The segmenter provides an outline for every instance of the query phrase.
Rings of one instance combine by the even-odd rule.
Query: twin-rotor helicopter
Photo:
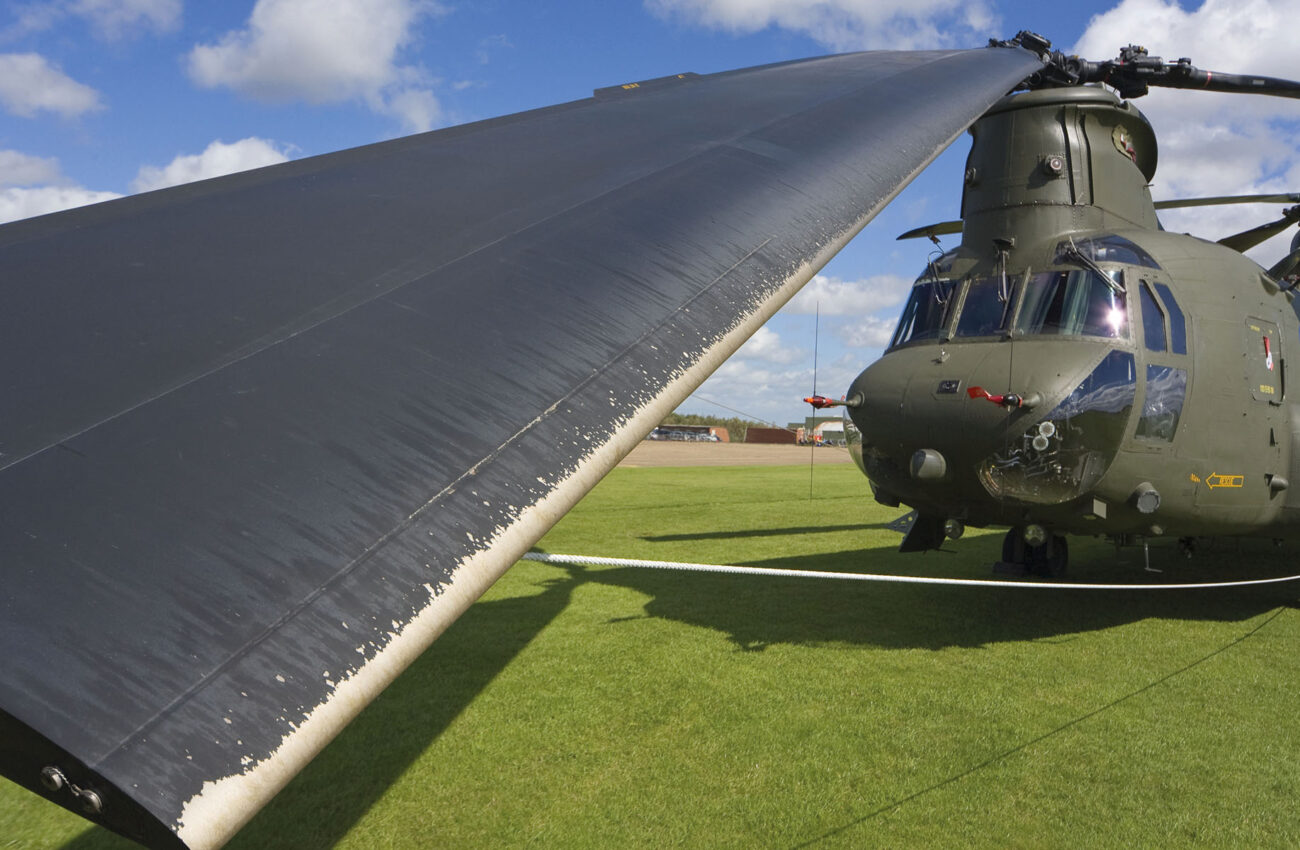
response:
[[[1052,53],[1044,40],[1027,34],[989,49],[847,53],[702,75],[683,73],[596,89],[589,98],[6,224],[0,228],[0,353],[11,367],[0,425],[0,607],[0,775],[147,847],[217,850],[639,441],[790,298],[956,136],[973,126],[958,248],[925,265],[886,354],[849,387],[846,402],[863,438],[855,450],[881,501],[918,510],[905,549],[935,548],[962,524],[1009,526],[1004,562],[1054,572],[1065,565],[1065,534],[1188,538],[1211,534],[1286,536],[1300,528],[1300,479],[1286,366],[1300,340],[1291,290],[1299,251],[1266,272],[1239,253],[1300,215],[1214,244],[1161,231],[1147,187],[1156,167],[1155,135],[1139,111],[1091,83],[1106,82],[1130,99],[1151,83],[1295,95],[1299,84],[1211,74],[1128,50],[1115,62],[1089,63]],[[479,405],[474,429],[465,430],[465,398]]]
[[[1055,53],[1039,36],[1022,32],[1013,42],[1041,53],[1046,67],[974,123],[959,221],[920,228],[899,238],[961,232],[961,245],[928,262],[913,287],[885,355],[855,378],[842,403],[861,436],[850,449],[880,503],[912,506],[918,515],[902,543],[902,551],[932,550],[967,526],[1009,525],[1001,555],[1004,569],[1058,576],[1067,565],[1067,535],[1105,535],[1121,543],[1176,537],[1188,551],[1198,537],[1225,535],[1282,538],[1300,535],[1300,419],[1287,382],[1287,363],[1300,348],[1295,294],[1300,235],[1288,255],[1266,271],[1242,253],[1300,220],[1300,206],[1292,206],[1275,222],[1213,242],[1161,229],[1159,208],[1222,203],[1300,201],[1300,195],[1250,196],[1153,203],[1149,189],[1157,164],[1157,141],[1149,121],[1129,102],[1153,85],[1300,97],[1300,83],[1201,71],[1184,58],[1172,64],[1132,46],[1111,62],[1093,63]]]

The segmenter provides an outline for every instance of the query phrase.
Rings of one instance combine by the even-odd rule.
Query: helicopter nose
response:
[[[1117,452],[1134,400],[1134,373],[1132,353],[1057,342],[1050,348],[1019,343],[1015,361],[1011,345],[987,344],[939,348],[928,346],[896,350],[867,368],[850,389],[863,400],[851,414],[861,434],[862,467],[881,496],[952,516],[976,503],[996,512],[1003,503],[1058,505],[1090,492]]]
[[[974,402],[966,390],[983,376],[982,366],[992,346],[983,346],[951,357],[948,349],[929,347],[896,350],[867,368],[854,382],[850,392],[861,395],[862,402],[850,413],[862,436],[863,469],[878,487],[909,501],[916,493],[942,491],[953,496],[961,494],[967,499],[985,497],[969,469],[996,444],[1008,414],[1005,408],[984,401]]]

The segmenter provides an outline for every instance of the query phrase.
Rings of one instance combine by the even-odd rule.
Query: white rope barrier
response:
[[[1105,591],[1174,590],[1224,588],[1282,583],[1300,580],[1300,575],[1239,581],[1172,584],[1101,584],[1035,581],[962,579],[784,569],[614,558],[529,552],[522,559],[545,563],[590,566],[612,566],[782,577],[831,579],[896,583],[1030,589],[1058,589]]]

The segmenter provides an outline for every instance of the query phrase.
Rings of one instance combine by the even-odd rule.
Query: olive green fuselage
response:
[[[1160,229],[1147,187],[1156,167],[1155,136],[1140,113],[1097,88],[1038,92],[1007,98],[976,124],[963,197],[963,243],[921,274],[889,350],[854,380],[850,415],[862,436],[854,453],[881,501],[907,503],[925,517],[961,520],[972,525],[1042,526],[1055,533],[1193,537],[1211,535],[1291,536],[1300,531],[1300,471],[1293,471],[1293,408],[1285,378],[1287,359],[1300,350],[1297,316],[1290,297],[1257,264],[1230,248]]]

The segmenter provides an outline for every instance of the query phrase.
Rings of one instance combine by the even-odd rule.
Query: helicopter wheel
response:
[[[1003,564],[1015,567],[1020,574],[1030,574],[1052,578],[1060,577],[1065,574],[1068,562],[1068,543],[1064,536],[1054,535],[1041,546],[1030,546],[1024,541],[1022,528],[1012,528],[1005,535],[1002,548],[1002,560]]]
[[[1022,567],[1027,566],[1027,546],[1024,542],[1021,529],[1012,527],[1007,532],[1003,539],[1001,560],[1003,564]]]
[[[1065,536],[1055,535],[1041,546],[1031,549],[1034,559],[1031,569],[1036,574],[1044,577],[1057,578],[1065,574],[1068,562],[1068,544]]]

